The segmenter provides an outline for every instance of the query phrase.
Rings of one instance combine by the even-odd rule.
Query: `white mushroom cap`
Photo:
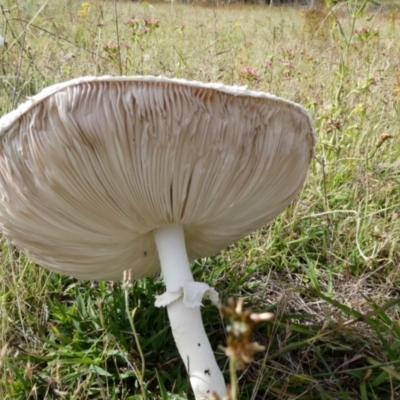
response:
[[[212,255],[273,219],[293,200],[303,183],[312,157],[315,139],[309,116],[301,106],[265,93],[250,91],[243,88],[157,77],[106,77],[81,78],[49,87],[0,119],[0,228],[10,240],[36,262],[54,271],[84,279],[120,279],[125,269],[131,269],[133,279],[150,275],[160,269],[153,230],[168,225],[183,225],[189,259]]]

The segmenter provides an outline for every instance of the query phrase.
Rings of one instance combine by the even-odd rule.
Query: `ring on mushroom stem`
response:
[[[215,303],[219,296],[208,285],[194,281],[190,269],[189,260],[212,255],[273,219],[293,200],[303,184],[313,155],[314,135],[309,116],[301,106],[265,93],[249,91],[241,87],[187,81],[162,77],[82,77],[49,87],[0,119],[0,226],[5,236],[37,263],[53,271],[83,279],[104,280],[122,279],[124,270],[131,270],[132,279],[138,279],[162,270],[167,291],[156,299],[156,306],[166,306],[177,347],[189,373],[191,384],[197,400],[206,399],[212,391],[222,397],[226,395],[225,384],[203,327],[200,310],[202,298],[207,293]]]

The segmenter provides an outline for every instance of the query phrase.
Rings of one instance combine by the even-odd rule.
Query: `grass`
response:
[[[253,89],[271,92],[305,105],[311,113],[318,136],[316,152],[307,183],[298,198],[279,218],[213,257],[193,262],[195,278],[212,284],[225,299],[242,297],[254,311],[275,311],[276,319],[256,326],[253,338],[268,348],[249,366],[238,374],[240,399],[329,399],[394,400],[400,397],[400,269],[400,144],[399,133],[400,89],[400,4],[383,1],[381,6],[352,1],[328,8],[317,9],[231,5],[214,8],[180,5],[91,1],[89,7],[73,1],[5,0],[1,8],[0,34],[6,38],[9,47],[0,49],[0,109],[3,114],[50,84],[85,75],[151,74],[245,85]],[[5,399],[191,399],[188,380],[172,339],[165,310],[153,308],[154,295],[164,292],[160,276],[133,282],[128,295],[122,282],[82,282],[50,273],[34,265],[4,239],[1,243],[0,296],[0,398]],[[207,332],[215,349],[226,342],[225,326],[216,309],[206,301],[203,313]],[[229,362],[219,349],[216,356],[229,381]],[[152,25],[145,24],[145,18],[153,18]],[[138,335],[136,343],[132,323]]]

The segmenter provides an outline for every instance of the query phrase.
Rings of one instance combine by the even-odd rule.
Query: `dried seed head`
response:
[[[221,314],[228,322],[227,333],[228,331],[227,347],[221,347],[227,356],[235,361],[236,368],[240,370],[253,361],[254,355],[257,352],[265,350],[265,347],[256,342],[251,342],[250,340],[253,330],[255,324],[262,321],[271,320],[274,316],[273,314],[268,312],[262,313],[252,313],[251,310],[243,310],[243,299],[239,299],[236,304],[231,297],[228,301],[228,306],[220,305],[219,307]]]
[[[132,286],[132,273],[131,269],[127,270],[124,270],[123,273],[123,287],[125,290],[129,290]]]

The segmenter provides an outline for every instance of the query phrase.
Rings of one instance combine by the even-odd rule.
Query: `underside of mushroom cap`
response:
[[[271,220],[283,210],[295,196],[304,182],[313,153],[314,137],[310,119],[303,107],[268,94],[249,91],[243,88],[155,77],[79,78],[47,88],[14,111],[0,119],[0,135],[2,142],[0,149],[0,226],[4,234],[36,262],[54,271],[85,279],[121,279],[124,270],[131,269],[134,279],[152,274],[160,268],[152,230],[168,225],[183,225],[189,258],[193,259],[213,254]]]

